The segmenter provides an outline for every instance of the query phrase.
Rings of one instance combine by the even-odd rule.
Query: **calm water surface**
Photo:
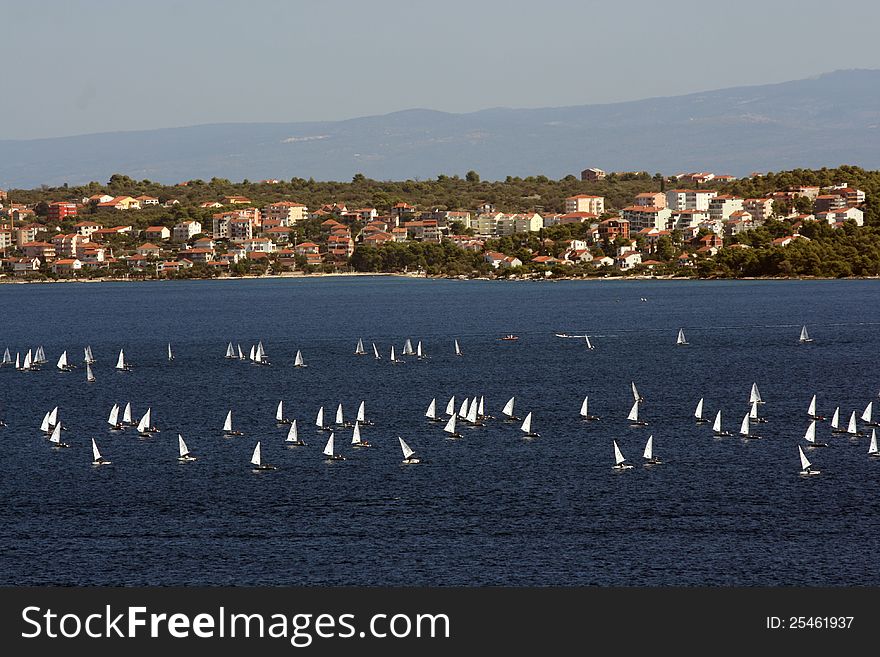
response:
[[[0,584],[217,585],[877,585],[880,542],[880,460],[867,457],[868,439],[832,436],[826,421],[817,432],[831,447],[807,452],[821,476],[802,479],[796,448],[808,423],[805,410],[813,393],[828,417],[838,405],[844,418],[880,397],[880,285],[875,281],[753,282],[570,281],[554,283],[422,280],[363,278],[0,286],[0,351],[43,346],[51,362],[33,374],[0,368],[0,466]],[[487,411],[498,416],[505,401],[515,394],[517,415],[531,410],[540,439],[524,441],[517,426],[494,420],[451,442],[423,414],[433,396],[441,409],[452,396],[485,395]],[[328,465],[320,455],[326,437],[312,426],[319,405],[331,415],[340,401],[351,418],[361,399],[375,425],[362,430],[374,449],[352,450],[350,429],[337,432],[337,447],[349,460]],[[753,380],[759,385],[768,422],[756,427],[763,440],[717,439],[691,418],[697,399],[705,397],[705,415],[723,409],[726,429],[738,430]],[[150,439],[108,432],[105,420],[112,403],[128,401],[138,418],[149,406],[161,433]],[[72,449],[52,450],[38,428],[44,412],[58,404]],[[97,382],[87,385],[83,369],[61,374],[53,364],[64,348],[80,364],[84,344],[92,344]],[[280,398],[309,446],[288,450],[272,416]],[[248,348],[262,339],[273,367],[223,359],[229,340]],[[406,338],[421,340],[430,360],[393,366],[386,361],[392,343],[400,351]],[[628,427],[632,380],[645,398],[646,429]],[[278,472],[254,474],[248,464],[256,440]],[[358,337],[378,345],[384,361],[352,355]],[[400,435],[428,462],[401,467]],[[645,469],[640,457],[649,434],[663,465]],[[178,431],[200,460],[188,465],[176,462]],[[224,438],[219,430],[229,408],[245,437]],[[636,469],[613,472],[612,437]],[[113,465],[96,469],[90,465],[92,436]],[[585,394],[600,422],[585,424],[576,415]],[[137,367],[128,374],[112,369],[120,346]],[[555,332],[590,334],[595,350]],[[807,324],[815,343],[798,345],[800,325]],[[675,347],[678,328],[684,327],[690,346]],[[310,367],[291,367],[298,348]],[[497,340],[510,331],[521,337],[516,343]],[[177,359],[164,359],[169,340]],[[465,355],[452,353],[456,336]]]

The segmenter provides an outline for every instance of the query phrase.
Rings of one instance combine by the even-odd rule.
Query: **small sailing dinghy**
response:
[[[151,420],[151,409],[149,407],[138,423],[137,430],[140,436],[149,437],[150,434],[159,433],[159,429],[152,425]]]
[[[454,339],[455,353],[455,355],[459,356],[463,355],[459,345],[458,339]]]
[[[589,405],[588,396],[585,396],[581,406],[579,414],[583,421],[593,421],[601,419],[597,416],[589,414]]]
[[[683,330],[680,327],[677,337],[676,345],[687,345],[689,344],[686,339]]]
[[[766,423],[768,422],[767,418],[758,416],[758,404],[755,402],[753,402],[750,407],[749,416],[751,423]]]
[[[267,366],[272,365],[268,358],[265,352],[262,342],[260,341],[257,346],[255,350],[254,356],[254,360],[255,364],[263,366]]]
[[[363,343],[361,338],[359,338],[354,353],[356,355],[365,355],[366,353]]]
[[[353,426],[350,422],[345,422],[343,414],[343,407],[341,403],[339,403],[336,410],[335,419],[335,423],[336,427],[349,428]]]
[[[283,416],[283,400],[280,400],[277,406],[275,414],[275,421],[277,426],[290,424],[292,422]]]
[[[177,460],[180,462],[191,462],[196,460],[196,457],[191,454],[184,440],[180,434],[178,434],[179,455]]]
[[[0,360],[0,366],[4,366],[12,364],[11,354],[9,348],[7,347],[4,352],[3,357],[1,362]]]
[[[92,444],[93,460],[91,464],[95,466],[106,465],[110,465],[111,461],[108,460],[103,457],[100,452],[94,438],[91,439]]]
[[[73,370],[76,367],[68,362],[67,351],[63,351],[58,360],[56,365],[57,369],[63,372],[68,372]]]
[[[131,371],[132,365],[126,362],[124,355],[124,350],[120,348],[120,350],[115,368],[118,371]]]
[[[831,419],[830,424],[832,428],[832,434],[843,434],[847,432],[840,425],[840,412],[839,407],[836,407]]]
[[[229,410],[225,418],[223,428],[223,432],[226,437],[239,436],[244,436],[243,432],[234,430],[232,420],[232,412],[233,411]]]
[[[55,448],[66,448],[70,447],[70,445],[61,441],[61,424],[56,424],[53,430],[49,439]]]
[[[403,354],[406,355],[413,355],[414,353],[413,347],[410,339],[408,338],[407,337],[403,350]]]
[[[704,399],[701,397],[696,407],[694,414],[695,421],[699,424],[708,423],[707,419],[703,417],[703,411]]]
[[[353,447],[362,448],[372,447],[372,444],[367,441],[362,439],[360,433],[360,424],[356,421],[354,425],[352,439],[351,443]]]
[[[613,446],[615,462],[613,469],[619,470],[623,470],[630,469],[634,467],[632,464],[626,463],[626,460],[621,451],[618,445],[614,439],[613,442]]]
[[[812,469],[812,465],[806,456],[803,450],[799,444],[798,446],[798,450],[801,466],[800,474],[805,476],[816,475],[820,474],[821,471]]]
[[[306,445],[298,436],[297,423],[296,418],[290,422],[290,427],[287,435],[285,441],[288,447],[304,446]]]
[[[809,417],[814,420],[822,421],[825,420],[825,417],[816,414],[817,404],[817,398],[815,394],[814,394],[811,399],[807,412]]]
[[[868,455],[872,457],[880,457],[880,452],[878,449],[876,430],[872,429],[871,435],[871,439],[868,452]]]
[[[640,394],[634,382],[631,382],[631,389],[634,401],[639,402],[644,402],[644,398]]]
[[[322,405],[318,411],[316,417],[315,423],[318,431],[331,431],[332,427],[324,425],[324,410]]]
[[[502,410],[502,414],[505,422],[514,422],[522,420],[514,414],[514,407],[515,397],[511,397],[504,406]]]
[[[442,419],[437,415],[436,410],[436,398],[432,398],[432,399],[425,413],[425,417],[426,417],[432,422],[438,422]]]
[[[89,383],[93,383],[96,379],[91,368],[91,364],[86,362],[86,381]]]
[[[377,346],[374,344],[376,343],[372,343],[371,342],[374,355],[374,359],[377,360],[381,360],[381,356],[380,355]]]
[[[594,344],[593,346],[588,335],[584,335],[586,347],[589,351],[595,349]]]
[[[861,416],[861,419],[865,425],[869,426],[874,427],[880,426],[880,424],[872,419],[873,405],[873,401],[868,403]]]
[[[107,421],[110,427],[109,431],[120,431],[124,430],[124,425],[118,421],[119,411],[120,410],[118,404],[114,404],[110,411]]]
[[[825,443],[817,441],[816,436],[816,420],[812,420],[809,426],[807,427],[804,438],[808,444],[808,448],[815,448],[825,447],[829,446]]]
[[[400,444],[402,450],[403,456],[402,464],[418,464],[421,462],[414,452],[401,437],[398,437]]]
[[[167,357],[168,361],[172,361],[174,360],[174,356],[172,352],[172,350],[171,343],[167,343]]]
[[[41,344],[36,350],[33,362],[37,364],[44,364],[48,362],[48,360],[46,357],[44,349]]]
[[[865,434],[859,431],[857,425],[857,418],[856,413],[857,412],[853,411],[850,417],[848,422],[848,426],[846,432],[851,438],[863,437]]]
[[[393,345],[392,344],[390,351],[390,358],[389,362],[393,364],[404,363],[405,363],[405,361],[401,359],[396,358],[395,353],[395,349]]]
[[[128,402],[124,408],[123,413],[122,424],[126,426],[134,426],[132,415],[132,411],[130,402]]]
[[[749,403],[751,404],[756,402],[760,404],[766,403],[762,399],[756,383],[753,383],[750,392]]]
[[[243,352],[240,344],[237,344],[237,355],[239,360],[246,360],[246,356]]]
[[[362,426],[374,426],[374,422],[366,418],[365,413],[365,401],[362,400],[359,405],[356,415],[356,421]]]
[[[93,355],[91,346],[89,345],[84,348],[84,362],[94,364],[96,360]]]
[[[799,339],[799,343],[809,343],[814,341],[809,335],[805,324],[802,328]]]
[[[540,437],[540,434],[536,432],[531,430],[532,420],[532,412],[530,411],[525,417],[521,426],[520,429],[523,433],[523,438],[533,438]]]
[[[32,357],[32,353],[30,348],[26,353],[20,369],[22,371],[36,371],[38,368],[33,361]]]
[[[420,341],[419,340],[416,346],[416,352],[417,360],[423,360],[427,359],[427,357],[424,353],[422,347],[422,342]]]
[[[455,415],[455,396],[453,395],[448,402],[446,406],[445,413],[448,417],[449,416]]]
[[[17,351],[15,360],[14,367],[17,370],[21,372],[22,368],[20,360],[20,355]]]
[[[720,409],[716,415],[714,420],[713,427],[713,432],[715,436],[720,437],[728,437],[732,435],[731,433],[722,429],[722,413]]]
[[[334,461],[344,461],[345,459],[344,455],[334,453],[334,440],[335,434],[331,432],[330,436],[328,440],[322,453],[326,458],[325,460],[329,462]]]
[[[643,453],[644,463],[645,466],[649,466],[663,463],[659,458],[655,457],[653,453],[653,437],[651,434],[648,439]]]
[[[639,408],[640,402],[635,400],[627,418],[630,422],[630,426],[647,426],[648,424],[646,421],[639,419]]]
[[[457,416],[453,414],[449,418],[443,430],[447,435],[448,438],[460,438],[462,435],[456,432],[456,422]]]
[[[485,426],[478,416],[478,402],[476,398],[471,401],[465,420],[472,426],[476,427]]]
[[[261,451],[261,444],[258,440],[256,444],[250,463],[254,466],[253,471],[273,471],[278,469],[277,466],[263,462]]]
[[[741,423],[739,434],[743,439],[760,439],[761,437],[757,435],[750,433],[750,416],[748,412],[744,417]]]
[[[297,350],[294,363],[294,367],[302,368],[307,366],[304,361],[301,351]]]
[[[234,347],[232,342],[229,342],[227,348],[225,358],[228,359],[235,359],[237,358]]]

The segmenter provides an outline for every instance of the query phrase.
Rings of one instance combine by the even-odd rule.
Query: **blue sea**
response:
[[[496,282],[368,277],[0,286],[0,353],[44,346],[49,361],[38,373],[0,367],[0,495],[0,585],[880,585],[880,460],[867,457],[869,439],[832,435],[827,421],[819,423],[818,438],[831,446],[805,452],[822,475],[802,478],[797,450],[809,422],[805,409],[814,393],[823,416],[839,407],[843,422],[880,398],[880,284],[875,281],[615,281]],[[432,397],[442,413],[450,396],[485,396],[486,412],[496,417],[512,395],[519,417],[531,410],[538,439],[524,440],[518,425],[491,418],[483,428],[459,424],[463,438],[451,441],[423,416]],[[351,421],[361,400],[375,425],[361,430],[373,449],[352,449],[350,428],[336,431],[336,447],[348,460],[327,464],[321,454],[327,436],[313,427],[319,405],[331,421],[338,403]],[[753,382],[758,383],[767,423],[754,426],[763,439],[718,438],[691,417],[700,396],[710,419],[721,408],[726,429],[737,433]],[[106,421],[110,406],[131,401],[136,421],[149,406],[160,434],[109,433]],[[53,450],[39,428],[43,415],[57,404],[71,449]],[[280,399],[308,446],[288,449],[273,414]],[[230,341],[246,350],[262,340],[271,367],[223,358]],[[429,359],[389,365],[390,346],[400,354],[407,338],[421,343]],[[630,428],[631,381],[638,386],[648,427]],[[277,472],[254,473],[249,462],[257,440]],[[86,384],[81,348],[92,346],[96,383]],[[358,339],[377,345],[384,360],[352,354]],[[416,451],[424,463],[403,466],[398,435]],[[649,434],[662,465],[643,467],[642,452]],[[225,438],[220,429],[230,408],[242,437]],[[177,463],[179,432],[199,460]],[[634,469],[613,470],[613,438]],[[577,415],[584,395],[600,421],[585,424]],[[78,369],[62,374],[54,363],[65,348]],[[92,467],[91,438],[113,465]],[[113,370],[120,347],[135,367],[130,373]],[[583,340],[555,337],[560,332],[589,336],[596,349],[586,350]],[[807,325],[814,343],[798,344],[800,326]],[[298,348],[309,367],[292,367]],[[680,327],[691,344],[675,346]],[[176,360],[165,358],[169,341]]]

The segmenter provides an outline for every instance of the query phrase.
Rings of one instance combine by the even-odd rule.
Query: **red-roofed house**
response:
[[[144,239],[151,240],[163,241],[169,239],[171,235],[171,231],[165,226],[151,226],[144,230]]]
[[[137,248],[137,254],[143,257],[158,256],[161,252],[161,248],[153,244],[148,242],[143,244]]]
[[[45,261],[56,258],[56,247],[50,243],[39,241],[34,241],[21,244],[20,248],[26,258],[39,258]]]
[[[93,233],[101,228],[100,224],[90,221],[82,221],[75,224],[76,233],[88,239]]]
[[[71,276],[82,269],[82,263],[77,259],[66,258],[68,259],[60,259],[54,262],[52,267],[53,272],[61,276]]]

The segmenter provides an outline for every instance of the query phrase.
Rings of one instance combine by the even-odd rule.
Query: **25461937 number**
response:
[[[767,629],[850,629],[855,618],[852,616],[793,616],[786,618],[772,616],[767,618]]]

